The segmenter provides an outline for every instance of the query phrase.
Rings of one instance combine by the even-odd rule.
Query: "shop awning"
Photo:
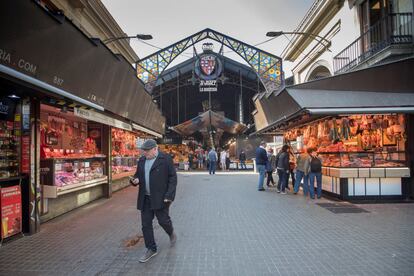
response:
[[[243,132],[247,127],[243,124],[237,122],[227,118],[221,114],[211,111],[207,111],[194,118],[176,126],[172,127],[173,130],[181,135],[186,136],[193,134],[194,132],[209,128],[210,124],[217,129],[221,129],[228,133],[235,134]]]
[[[8,2],[0,1],[0,34],[0,77],[32,87],[46,95],[74,101],[101,111],[108,111],[128,120],[160,134],[164,133],[165,119],[156,105],[136,76],[134,68],[123,56],[114,54],[102,43],[97,39],[89,38],[69,20],[62,16],[59,21],[51,14],[45,11],[34,1],[14,1]]]
[[[353,91],[320,90],[312,89],[293,89],[287,88],[282,93],[266,100],[262,106],[266,106],[267,109],[275,110],[267,113],[271,116],[272,121],[265,127],[257,132],[263,133],[270,129],[277,128],[277,125],[283,123],[303,114],[318,115],[335,115],[346,114],[369,113],[414,113],[414,93],[400,93],[378,92]]]
[[[359,71],[332,77],[299,85],[287,87],[277,95],[273,94],[268,97],[256,97],[255,102],[257,110],[254,114],[257,132],[254,134],[260,134],[275,130],[281,125],[305,114],[315,116],[366,113],[414,113],[414,86],[410,68],[414,68],[414,59],[406,60]],[[388,72],[388,80],[392,85],[387,82],[386,75]]]

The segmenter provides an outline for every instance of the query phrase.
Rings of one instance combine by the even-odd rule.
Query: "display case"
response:
[[[365,151],[363,152],[340,152],[318,153],[318,155],[322,160],[322,165],[326,167],[351,168],[359,168],[382,167],[402,167],[406,166],[406,156],[405,152],[371,152]]]
[[[0,121],[0,179],[4,179],[19,176],[20,169],[19,154],[18,147],[19,149],[19,136],[16,135],[16,131],[14,129],[14,121]]]
[[[112,178],[115,179],[121,178],[132,175],[136,172],[137,162],[137,157],[128,157],[114,156],[112,160]]]
[[[112,138],[112,179],[115,180],[129,176],[133,175],[135,173],[137,164],[137,160],[141,154],[141,150],[139,149],[138,144],[140,139],[137,133],[132,132],[121,129],[113,128],[111,132]]]
[[[43,186],[43,196],[47,198],[55,198],[63,194],[82,189],[98,185],[107,183],[107,176],[105,170],[105,157],[96,157],[94,158],[81,159],[67,158],[57,158],[41,160],[41,183]]]

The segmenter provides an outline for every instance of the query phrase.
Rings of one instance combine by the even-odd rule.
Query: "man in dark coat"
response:
[[[265,148],[266,146],[266,142],[262,141],[259,146],[256,150],[256,167],[259,174],[258,191],[262,191],[266,190],[263,187],[266,170],[266,165],[268,161],[267,153]]]
[[[157,247],[154,238],[153,223],[154,215],[156,216],[159,224],[166,232],[170,238],[171,245],[175,244],[176,238],[171,219],[169,215],[169,208],[175,197],[177,181],[176,171],[170,156],[159,151],[156,142],[151,139],[145,141],[141,148],[144,152],[144,156],[139,159],[136,173],[131,180],[131,184],[135,186],[139,184],[139,190],[137,203],[137,207],[141,212],[142,230],[147,251],[140,259],[139,261],[143,263],[147,261],[152,257],[157,255]]]

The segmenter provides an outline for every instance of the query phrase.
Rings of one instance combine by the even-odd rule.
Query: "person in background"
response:
[[[216,165],[218,158],[217,154],[214,148],[215,147],[213,147],[208,154],[209,170],[209,174],[215,174],[216,166]]]
[[[188,155],[189,170],[192,170],[193,168],[194,160],[194,156],[193,151],[190,151]]]
[[[299,156],[298,156],[296,164],[296,174],[294,188],[294,194],[297,194],[302,180],[303,178],[303,193],[306,198],[309,188],[309,180],[310,162],[310,158],[311,158],[309,154],[306,150],[303,150]]]
[[[243,149],[239,155],[240,167],[240,168],[245,170],[247,169],[246,165],[245,161],[246,163],[246,155]]]
[[[220,153],[220,163],[222,171],[225,171],[226,169],[226,156],[227,154],[224,148],[223,148],[221,152]]]
[[[229,172],[230,166],[230,155],[229,150],[226,150],[226,168]]]
[[[270,187],[270,182],[272,183],[271,186],[274,186],[275,184],[273,177],[273,175],[272,175],[276,167],[276,158],[274,154],[273,156],[273,149],[271,148],[269,148],[267,153],[268,161],[266,165],[267,181],[266,183],[267,187]]]
[[[209,149],[207,148],[204,153],[204,158],[205,166],[208,170],[209,168],[209,160],[208,156],[209,152]]]
[[[294,171],[296,167],[296,159],[295,155],[291,146],[288,147],[289,161],[289,172],[287,178],[286,188],[289,190],[290,190],[289,185],[289,175],[292,180],[292,187],[294,186],[295,182],[295,175]]]
[[[277,192],[282,194],[286,194],[286,190],[285,189],[287,185],[289,170],[289,160],[288,145],[284,145],[281,150],[276,157],[276,163],[277,171],[279,178],[277,188]]]
[[[309,147],[308,152],[311,156],[310,163],[309,184],[309,188],[310,196],[313,200],[315,198],[314,191],[314,184],[316,178],[317,186],[317,199],[321,198],[322,194],[322,163],[321,159],[317,156],[317,152],[314,148],[310,148]]]
[[[268,160],[267,155],[266,148],[265,150],[266,144],[266,142],[262,141],[259,146],[256,150],[256,166],[259,173],[258,190],[259,191],[264,191],[265,189],[263,188],[264,180],[266,172],[266,165]]]
[[[199,149],[197,153],[198,167],[200,169],[204,168],[203,167],[204,161],[204,154],[203,150],[199,147]]]

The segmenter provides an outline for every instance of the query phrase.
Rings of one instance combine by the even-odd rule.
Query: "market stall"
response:
[[[159,144],[159,149],[163,152],[170,155],[172,158],[175,165],[180,169],[184,169],[186,164],[188,164],[188,156],[191,151],[191,149],[185,144]],[[194,163],[196,163],[196,158],[194,158]]]
[[[19,110],[21,110],[21,102],[19,99],[7,97],[0,97],[0,245],[4,240],[22,232],[23,227],[23,223],[27,223],[27,221],[23,222],[22,213],[22,202],[29,199],[23,198],[21,193],[22,189],[27,187],[27,183],[23,182],[24,178],[22,174],[21,164],[22,156],[21,144],[22,136],[21,114]]]
[[[284,135],[286,141],[295,142],[298,150],[306,146],[315,148],[323,161],[323,191],[342,199],[353,200],[403,200],[414,195],[414,181],[412,174],[414,159],[413,127],[414,123],[414,87],[410,71],[414,63],[414,58],[401,61],[387,64],[288,87],[275,94],[255,98],[257,109],[254,115],[258,134]]]
[[[66,204],[57,199],[63,196],[108,183],[108,176],[106,170],[106,155],[102,154],[102,125],[97,123],[88,121],[82,118],[75,116],[73,112],[65,110],[63,113],[61,108],[48,105],[42,104],[40,118],[40,133],[41,177],[43,204],[42,214],[54,213],[55,209],[64,209]],[[102,188],[98,188],[100,194],[102,195]]]
[[[401,114],[377,114],[373,115],[360,114],[344,116],[326,117],[302,126],[292,128],[285,132],[285,141],[296,143],[296,148],[299,152],[307,148],[315,148],[322,160],[323,168],[323,190],[341,197],[376,196],[402,196],[402,178],[410,176],[410,171],[407,166],[406,151],[407,138],[406,133],[406,116]]]
[[[129,131],[124,129],[112,127],[111,130],[111,154],[112,162],[111,166],[112,180],[112,191],[116,191],[121,189],[129,185],[129,177],[135,174],[137,167],[137,161],[142,154],[142,152],[139,148],[140,146],[145,140],[143,133],[136,131],[131,130]]]

